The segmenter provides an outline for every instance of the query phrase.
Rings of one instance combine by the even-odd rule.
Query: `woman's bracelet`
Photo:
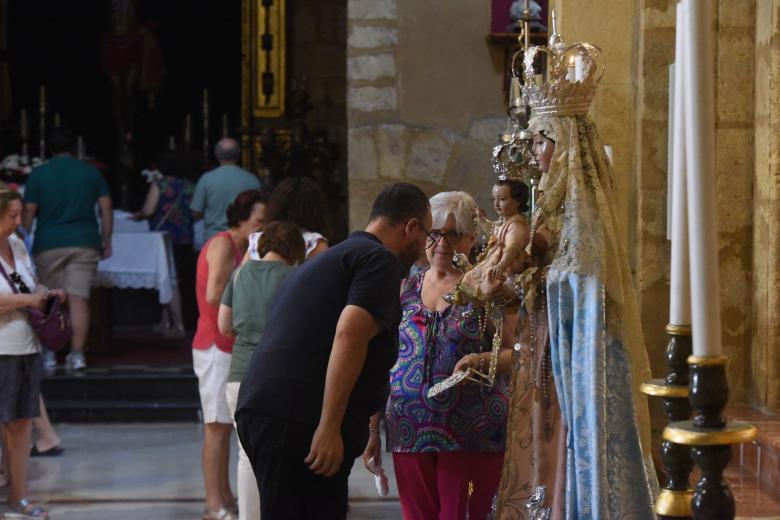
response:
[[[369,434],[379,434],[379,428],[377,428],[369,427]]]

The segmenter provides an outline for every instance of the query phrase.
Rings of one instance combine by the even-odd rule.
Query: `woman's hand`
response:
[[[66,302],[67,298],[67,293],[62,289],[53,289],[49,291],[49,295],[56,297],[59,301],[59,303],[63,304]]]
[[[46,292],[42,292],[40,293],[36,293],[20,295],[25,297],[24,304],[25,307],[40,309],[44,308],[48,299],[48,296]]]
[[[367,444],[362,456],[363,461],[366,468],[370,472],[375,475],[379,475],[378,468],[382,467],[381,443],[381,439],[378,432],[370,432]]]
[[[482,362],[482,357],[480,354],[472,353],[464,356],[457,362],[454,368],[453,373],[470,369],[481,372]]]

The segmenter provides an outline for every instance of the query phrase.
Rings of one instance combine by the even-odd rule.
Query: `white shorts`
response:
[[[204,423],[218,423],[233,424],[233,419],[229,409],[226,397],[226,387],[232,355],[218,349],[215,344],[207,349],[193,349],[193,369],[198,379],[200,397]]]

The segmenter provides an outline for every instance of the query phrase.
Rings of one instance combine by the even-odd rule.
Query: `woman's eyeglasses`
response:
[[[14,271],[14,272],[10,273],[9,278],[16,284],[18,288],[20,293],[26,294],[30,294],[31,292],[30,290],[23,280],[21,276],[18,272]]]
[[[456,245],[461,239],[463,234],[453,230],[445,232],[436,229],[428,230],[421,225],[420,226],[426,234],[431,247],[435,244],[443,237],[450,246]]]

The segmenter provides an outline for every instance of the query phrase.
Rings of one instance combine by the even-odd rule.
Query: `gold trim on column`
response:
[[[684,336],[692,336],[692,329],[691,325],[683,325],[667,324],[665,328],[666,332],[671,335]]]
[[[693,490],[689,489],[684,491],[674,490],[662,489],[657,497],[654,512],[659,515],[674,517],[686,517],[690,518],[692,515],[691,502],[693,495]]]
[[[689,365],[706,366],[715,366],[726,365],[728,362],[728,357],[720,355],[716,356],[696,356],[692,355],[687,358],[687,362]]]
[[[691,421],[672,422],[663,430],[663,439],[679,444],[694,446],[707,446],[739,444],[752,441],[757,437],[758,431],[756,427],[751,424],[743,422],[730,421],[722,428],[701,429],[695,427]]]
[[[689,394],[689,387],[686,385],[670,385],[666,383],[664,379],[653,379],[641,385],[640,389],[643,394],[651,396],[675,398],[687,398]]]
[[[250,108],[248,112],[251,116],[259,118],[276,117],[283,115],[285,106],[286,72],[286,11],[285,6],[286,0],[273,0],[272,4],[266,7],[259,0],[243,0],[249,11],[249,35],[248,42],[249,70]],[[273,91],[270,96],[266,97],[263,92],[263,76],[266,72],[272,74],[271,86]],[[271,49],[268,53],[262,48],[263,36],[266,32],[266,27],[271,37]]]

